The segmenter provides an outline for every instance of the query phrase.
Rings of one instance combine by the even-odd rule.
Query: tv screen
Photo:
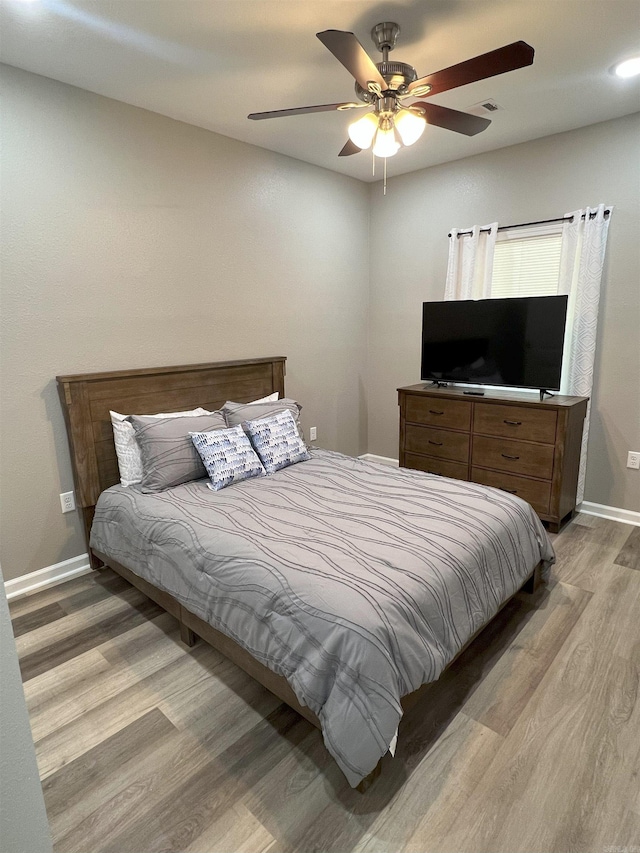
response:
[[[423,308],[421,379],[435,381],[559,390],[567,306],[567,295],[466,301],[424,302]]]

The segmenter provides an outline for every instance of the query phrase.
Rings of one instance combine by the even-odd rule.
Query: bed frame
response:
[[[245,403],[277,391],[284,397],[285,356],[158,368],[59,376],[57,382],[67,429],[76,493],[76,502],[82,514],[91,567],[97,569],[108,566],[176,618],[180,625],[181,639],[190,647],[201,637],[315,726],[321,728],[319,720],[310,709],[301,705],[285,678],[272,672],[236,643],[189,611],[170,594],[157,588],[122,564],[89,548],[89,536],[97,499],[103,490],[120,482],[109,409],[124,413],[166,412],[186,410],[201,406],[210,410],[219,409],[228,399]],[[540,564],[523,585],[523,590],[533,593],[540,583]],[[365,791],[380,773],[381,763],[359,784],[358,790]],[[419,690],[401,699],[405,711],[417,702]],[[477,635],[479,630],[457,654],[462,653]]]

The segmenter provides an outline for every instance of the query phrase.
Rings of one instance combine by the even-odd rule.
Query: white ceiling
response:
[[[353,79],[314,35],[324,29],[352,30],[376,62],[381,60],[370,39],[370,29],[380,21],[396,21],[402,27],[398,44],[390,58],[414,65],[421,76],[522,38],[536,50],[533,66],[434,96],[433,102],[461,110],[491,97],[505,110],[494,114],[489,129],[471,138],[431,126],[413,147],[404,149],[387,162],[390,176],[640,111],[640,77],[624,81],[612,75],[611,66],[621,59],[640,52],[640,2],[636,0],[398,0],[386,2],[307,0],[90,0],[0,0],[0,57],[3,62],[366,181],[372,179],[369,153],[338,159],[353,113],[329,112],[254,122],[245,117],[251,112],[353,100]]]

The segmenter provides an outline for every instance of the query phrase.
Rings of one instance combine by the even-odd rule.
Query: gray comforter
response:
[[[555,556],[545,531],[531,507],[519,498],[491,488],[402,469],[395,469],[317,449],[311,459],[268,476],[233,485],[216,493],[207,488],[206,481],[188,483],[157,494],[142,494],[137,487],[111,487],[99,497],[90,547],[112,557],[178,599],[188,609],[229,636],[275,672],[286,677],[301,704],[309,706],[322,722],[325,743],[352,785],[356,785],[389,749],[402,715],[400,698],[425,683],[435,680],[468,639],[496,613],[502,603],[517,590],[541,559],[547,571]]]

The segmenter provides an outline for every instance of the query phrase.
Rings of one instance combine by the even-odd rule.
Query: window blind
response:
[[[558,291],[559,272],[562,235],[558,233],[544,236],[514,237],[497,241],[495,246],[493,271],[491,287],[491,298],[499,298],[556,295]]]

